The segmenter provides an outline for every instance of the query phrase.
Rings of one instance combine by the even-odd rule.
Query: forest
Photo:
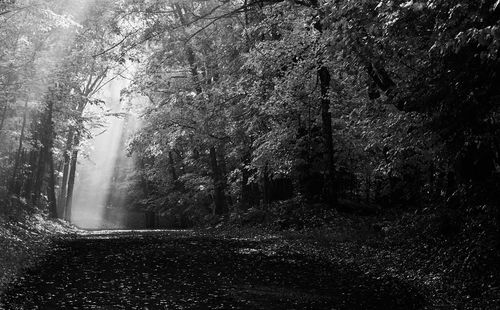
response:
[[[34,230],[33,218],[72,231],[75,185],[84,169],[80,162],[91,158],[94,138],[106,131],[108,119],[125,119],[134,112],[141,124],[129,137],[117,136],[119,147],[133,163],[133,168],[121,173],[115,166],[105,208],[145,215],[147,228],[190,229],[228,236],[260,232],[285,234],[303,250],[319,242],[331,250],[342,243],[343,260],[360,260],[360,270],[403,278],[438,307],[445,309],[497,309],[500,297],[500,0],[106,0],[1,0],[0,5],[0,234],[2,244],[8,244],[7,231],[20,225]],[[120,90],[121,111],[110,110],[101,92],[120,79],[128,85]],[[358,309],[356,305],[347,303],[344,309]],[[378,309],[389,309],[382,303]]]

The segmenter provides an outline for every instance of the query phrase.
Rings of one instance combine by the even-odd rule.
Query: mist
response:
[[[96,97],[104,101],[104,106],[89,106],[85,114],[92,115],[100,109],[107,109],[104,119],[104,126],[90,129],[92,137],[83,147],[84,154],[79,161],[77,168],[78,173],[75,182],[74,198],[72,206],[71,222],[80,228],[91,229],[121,227],[121,220],[115,216],[112,222],[106,219],[105,207],[122,207],[118,204],[124,201],[112,201],[111,194],[113,187],[113,179],[116,178],[117,171],[134,169],[134,159],[126,155],[126,144],[129,137],[136,131],[137,117],[128,111],[125,103],[119,99],[121,91],[127,87],[129,83],[126,79],[119,78],[112,81],[105,86]]]

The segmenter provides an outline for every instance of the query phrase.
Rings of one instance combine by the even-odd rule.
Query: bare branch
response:
[[[138,28],[137,30],[124,36],[121,40],[111,46],[105,50],[94,55],[91,56],[94,58],[95,58],[107,53],[120,45],[128,38],[133,35],[140,31],[139,30]]]

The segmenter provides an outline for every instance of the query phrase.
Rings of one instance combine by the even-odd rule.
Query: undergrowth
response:
[[[500,304],[500,250],[499,239],[493,217],[485,211],[463,214],[456,211],[443,208],[432,208],[416,211],[391,210],[372,212],[365,212],[364,216],[350,212],[340,212],[325,205],[313,205],[297,199],[278,203],[264,208],[253,208],[243,211],[237,211],[224,218],[212,218],[207,231],[228,236],[261,238],[265,236],[275,236],[276,243],[285,242],[297,252],[354,265],[365,273],[382,278],[396,278],[410,284],[427,297],[430,308],[454,309],[497,309]]]
[[[33,266],[44,254],[52,246],[51,237],[57,234],[64,234],[75,232],[75,228],[60,220],[49,220],[43,210],[28,203],[23,199],[20,199],[14,196],[0,198],[0,294],[7,285],[18,277],[22,270]]]

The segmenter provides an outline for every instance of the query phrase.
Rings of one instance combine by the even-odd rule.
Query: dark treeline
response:
[[[146,50],[150,53],[140,69],[133,90],[150,98],[152,104],[146,109],[144,127],[129,147],[139,155],[141,188],[149,199],[145,202],[155,208],[195,220],[211,213],[221,215],[252,207],[265,208],[275,201],[297,199],[341,210],[370,212],[392,208],[453,210],[464,214],[485,213],[500,220],[498,189],[498,83],[499,9],[494,1],[421,1],[249,1],[222,2],[215,1],[132,4],[126,9],[139,15],[150,25],[141,37],[150,43]]]
[[[123,97],[146,96],[150,101],[143,109],[144,126],[129,144],[129,152],[138,158],[134,175],[119,179],[130,183],[131,205],[177,217],[185,226],[199,223],[210,216],[244,212],[251,208],[267,209],[278,201],[298,201],[343,211],[372,213],[390,209],[452,211],[464,217],[483,215],[493,220],[496,231],[500,227],[498,102],[500,89],[498,51],[500,43],[499,8],[497,1],[378,1],[264,1],[136,1],[122,0],[105,3],[89,1],[69,6],[63,1],[43,1],[11,1],[0,4],[0,170],[0,185],[2,197],[23,197],[28,201],[49,205],[50,215],[69,218],[78,157],[92,127],[99,126],[98,115],[85,115],[86,106],[102,104],[94,97],[109,78],[128,65],[138,70],[133,83]]]

